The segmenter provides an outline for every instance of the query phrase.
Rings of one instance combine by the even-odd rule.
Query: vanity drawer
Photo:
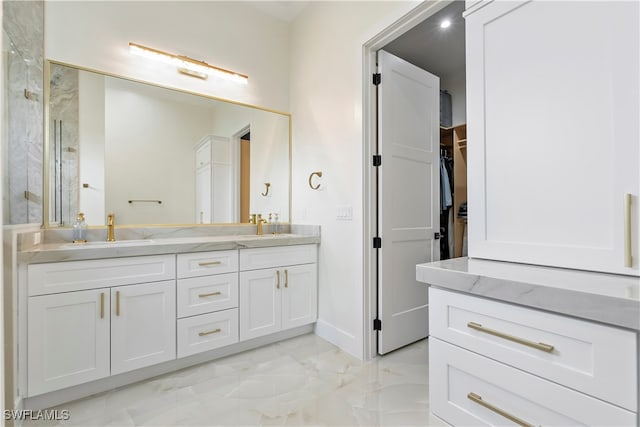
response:
[[[240,251],[240,271],[261,269],[291,265],[308,264],[317,262],[317,245],[313,244],[300,245],[273,247],[242,249]]]
[[[519,425],[550,425],[565,426],[576,425],[629,426],[636,425],[637,417],[634,413],[495,361],[436,339],[429,338],[429,387],[430,405],[432,412],[450,424],[455,425],[493,426],[498,425],[513,425],[514,420],[506,417],[513,416],[524,422]]]
[[[637,335],[630,331],[481,298],[430,288],[429,294],[430,308],[430,335],[515,367],[623,407],[632,411],[637,411]]]
[[[175,255],[161,255],[157,256],[148,256],[104,259],[96,260],[74,261],[28,265],[28,294],[31,296],[73,291],[168,280],[175,279]]]
[[[181,254],[177,254],[177,272],[178,278],[186,278],[234,272],[238,271],[238,250],[228,250],[226,251],[217,251]]]
[[[178,348],[177,353],[178,357],[184,357],[239,342],[238,317],[238,309],[231,309],[223,311],[191,317],[182,319],[178,319],[177,324]]]
[[[237,307],[238,305],[238,273],[223,274],[190,278],[184,279],[179,279],[177,283],[177,313],[179,318],[197,315]]]

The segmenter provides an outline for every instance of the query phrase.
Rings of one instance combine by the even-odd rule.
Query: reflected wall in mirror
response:
[[[49,225],[71,226],[79,212],[84,212],[88,225],[104,225],[107,213],[114,212],[117,224],[192,224],[248,222],[249,213],[278,213],[280,222],[288,222],[290,213],[290,115],[102,74],[50,61],[48,164],[49,192]]]

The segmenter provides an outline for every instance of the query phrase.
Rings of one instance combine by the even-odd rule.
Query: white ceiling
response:
[[[465,6],[463,1],[458,0],[454,2],[384,47],[383,49],[425,70],[442,78],[464,72],[465,68],[465,39],[463,11]],[[445,18],[451,20],[451,27],[444,29],[440,28],[440,23]]]

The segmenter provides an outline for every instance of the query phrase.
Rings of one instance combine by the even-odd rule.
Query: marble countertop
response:
[[[85,244],[77,244],[71,243],[67,240],[47,240],[43,243],[35,245],[27,245],[17,252],[18,263],[38,263],[97,259],[136,256],[228,250],[234,249],[311,244],[320,244],[320,233],[288,233],[276,234],[266,233],[262,235],[248,234],[218,234],[211,235],[172,235],[176,233],[152,234],[139,239],[139,234],[130,233],[129,238],[112,242],[95,240]]]
[[[512,303],[640,331],[640,278],[635,277],[505,262],[465,258],[467,257],[416,265],[416,279],[432,286]]]

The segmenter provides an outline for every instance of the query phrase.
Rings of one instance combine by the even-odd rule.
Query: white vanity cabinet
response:
[[[240,340],[246,340],[315,322],[317,317],[317,245],[300,245],[298,246],[244,249],[240,251]]]
[[[469,257],[581,269],[639,276],[640,194],[639,70],[640,6],[639,2],[554,2],[533,0],[529,1],[466,3],[471,7],[466,14],[466,41],[468,144],[467,150],[469,221]]]
[[[238,250],[230,250],[183,254],[177,254],[177,315],[177,349],[178,357],[184,357],[236,343],[239,339],[238,324]]]
[[[33,396],[165,361],[175,359],[175,255],[153,256],[37,264],[27,266],[28,309],[28,359],[27,364],[28,396]]]
[[[430,288],[430,348],[429,367],[431,411],[452,425],[504,425],[511,421],[524,425],[637,425],[638,398],[637,367],[637,333],[627,330],[486,299],[438,289]]]

